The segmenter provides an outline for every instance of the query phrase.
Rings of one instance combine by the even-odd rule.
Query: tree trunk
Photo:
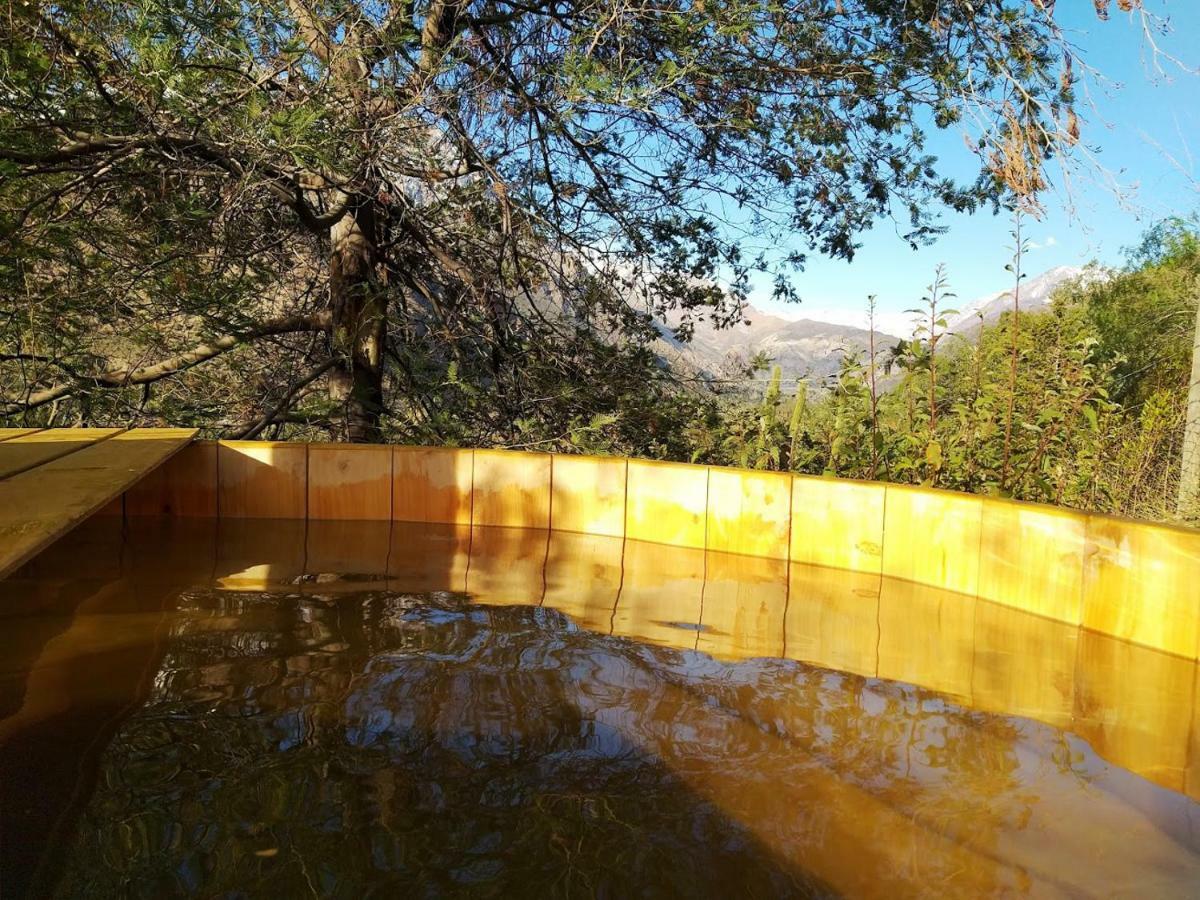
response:
[[[1182,518],[1200,518],[1200,283],[1196,291],[1197,305],[1191,373],[1186,409],[1181,472],[1177,513]]]
[[[380,421],[383,410],[383,356],[386,327],[386,301],[377,245],[377,215],[373,204],[367,202],[355,207],[331,229],[330,289],[332,350],[339,360],[330,373],[330,396],[343,410],[343,439],[354,442],[378,441],[381,437]]]

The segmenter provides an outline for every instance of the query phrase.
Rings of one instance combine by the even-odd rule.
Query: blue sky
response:
[[[1107,23],[1097,20],[1090,0],[1059,1],[1057,17],[1092,68],[1102,77],[1088,80],[1089,98],[1079,104],[1083,141],[1105,172],[1092,165],[1075,174],[1069,197],[1056,169],[1051,171],[1055,190],[1045,197],[1042,221],[1026,221],[1025,236],[1034,244],[1023,265],[1031,276],[1058,265],[1081,265],[1092,260],[1115,265],[1151,222],[1170,215],[1184,215],[1200,210],[1200,73],[1200,0],[1146,0],[1147,9],[1169,19],[1172,33],[1155,37],[1161,49],[1175,55],[1191,72],[1163,61],[1166,77],[1156,71],[1139,23],[1115,9]],[[979,296],[1007,288],[1012,282],[1004,267],[1011,260],[1011,218],[986,211],[973,216],[946,214],[942,222],[950,229],[931,246],[914,251],[897,236],[895,225],[884,220],[862,238],[862,246],[851,263],[811,255],[805,271],[794,278],[803,300],[799,306],[772,302],[766,280],[751,298],[757,308],[793,317],[839,318],[863,311],[868,294],[876,294],[884,321],[917,304],[939,261],[947,264],[951,286],[962,305]],[[930,150],[948,163],[948,171],[968,173],[977,164],[965,148],[960,131],[931,135]],[[1120,196],[1106,182],[1111,175],[1121,187]]]

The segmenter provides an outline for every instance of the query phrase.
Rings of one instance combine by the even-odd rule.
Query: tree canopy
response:
[[[914,244],[936,236],[940,209],[966,210],[1036,194],[1043,160],[1076,141],[1073,52],[1056,27],[1051,0],[697,0],[661,3],[560,0],[418,0],[406,3],[291,0],[260,3],[69,0],[8,6],[0,55],[0,288],[6,300],[0,325],[0,412],[15,422],[192,422],[224,435],[307,430],[353,439],[406,438],[486,442],[555,441],[601,431],[612,446],[643,451],[672,405],[662,401],[669,377],[652,352],[667,309],[682,310],[681,334],[697,310],[722,322],[739,319],[753,270],[773,271],[780,294],[790,295],[787,268],[803,266],[805,250],[779,258],[750,249],[797,239],[806,251],[850,258],[858,235],[880,217],[894,217]],[[930,129],[962,128],[978,158],[977,176],[953,181],[925,147]]]

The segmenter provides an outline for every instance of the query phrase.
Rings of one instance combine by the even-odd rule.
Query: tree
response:
[[[723,322],[739,319],[751,271],[803,265],[803,252],[779,260],[742,253],[738,233],[798,235],[812,250],[849,258],[858,234],[880,216],[901,217],[914,244],[936,236],[939,208],[965,210],[1039,188],[1041,161],[1075,141],[1071,55],[1046,0],[914,0],[901,4],[861,0],[697,0],[656,5],[578,0],[421,0],[409,3],[277,0],[258,4],[71,1],[9,5],[0,62],[0,211],[3,229],[3,415],[98,422],[119,417],[199,422],[249,431],[302,418],[352,440],[378,439],[389,422],[436,428],[449,384],[467,384],[502,403],[507,421],[532,421],[547,378],[585,380],[610,367],[631,385],[647,379],[646,349],[660,335],[652,320],[674,307]],[[977,180],[956,184],[924,150],[927,129],[969,123],[980,164]],[[562,410],[544,430],[561,429],[572,414]],[[313,399],[320,384],[329,389],[327,409]],[[211,380],[193,369],[217,367]]]

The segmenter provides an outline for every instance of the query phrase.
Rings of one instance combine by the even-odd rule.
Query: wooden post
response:
[[[1191,371],[1185,418],[1185,428],[1182,452],[1182,462],[1177,511],[1180,518],[1188,519],[1200,517],[1200,282],[1195,291],[1197,306]]]

